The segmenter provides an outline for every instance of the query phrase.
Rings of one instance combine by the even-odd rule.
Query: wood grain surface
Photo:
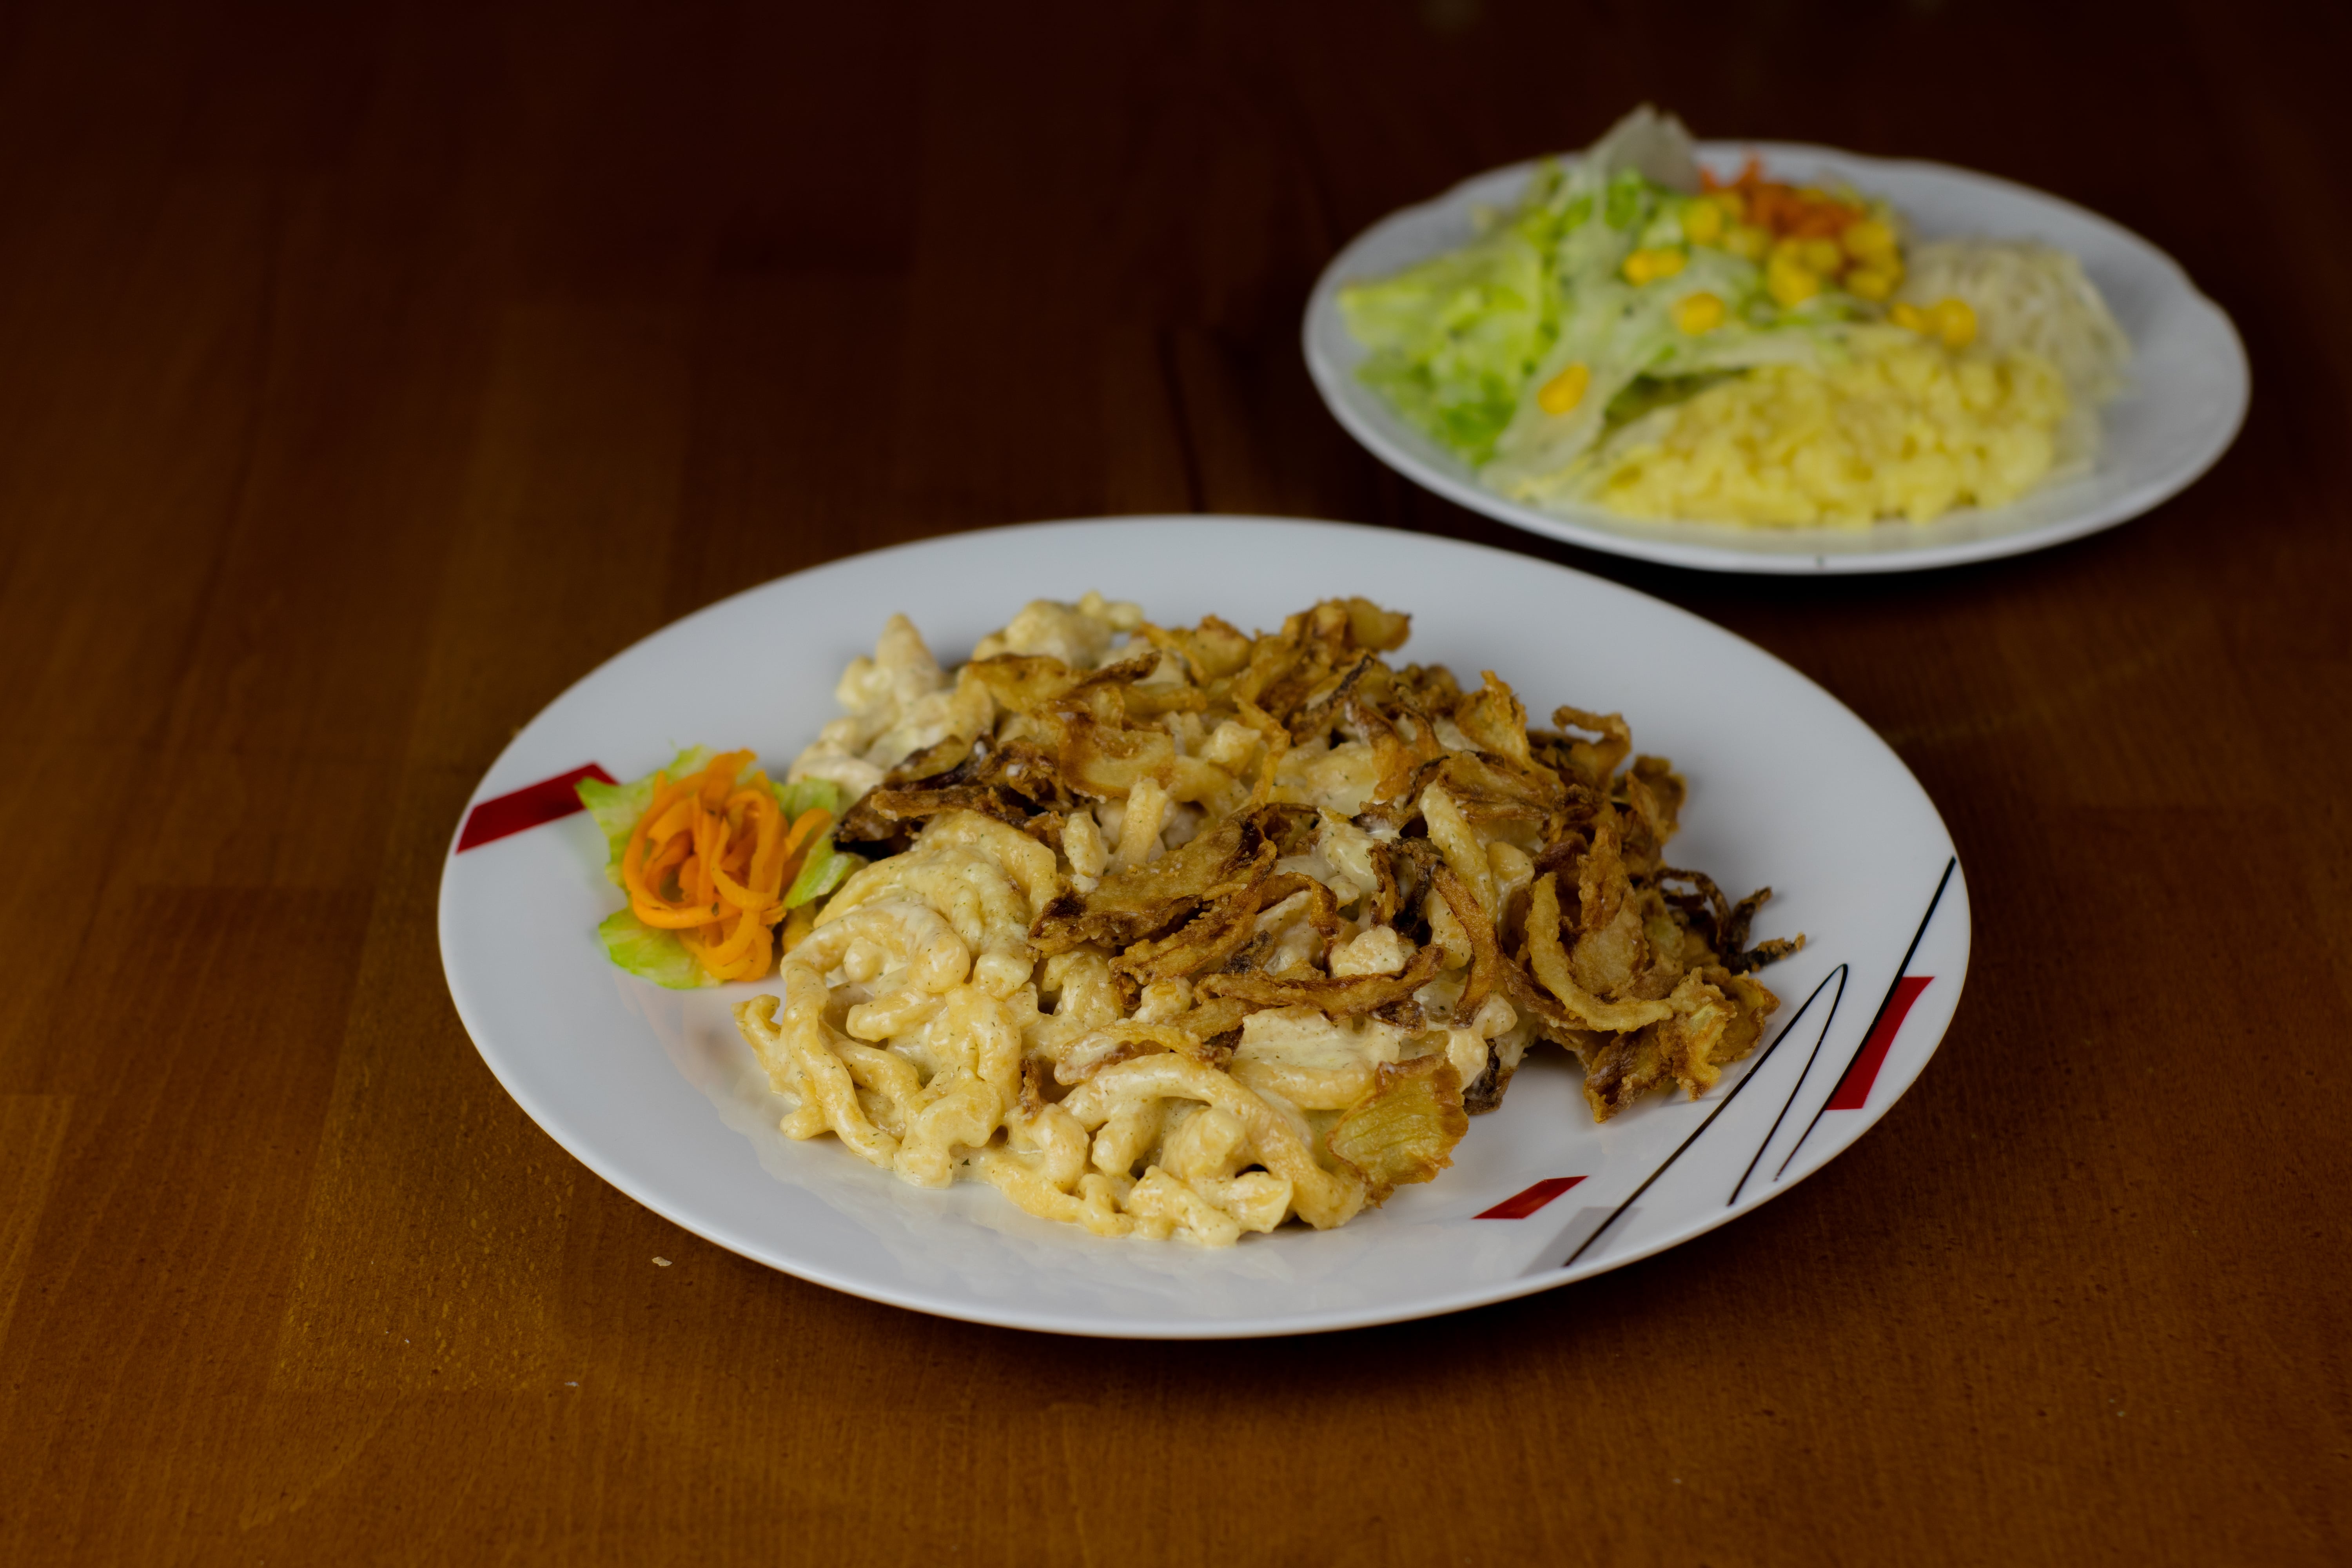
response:
[[[2343,1036],[2352,1003],[2352,285],[2346,12],[2270,0],[2071,9],[2011,0],[1675,6],[1411,3],[782,7],[573,3],[531,6],[16,5],[0,13],[0,785],[16,866],[0,890],[0,1562],[48,1563],[2334,1563],[2352,1558]],[[1713,617],[1795,663],[1886,736],[1941,806],[1971,873],[1975,972],[1940,1054],[1874,1132],[1788,1198],[1671,1253],[1573,1288],[1433,1322],[1316,1338],[1192,1347],[1064,1340],[941,1321],[830,1293],[709,1247],[604,1186],[529,1122],[477,1058],[444,989],[431,910],[457,814],[504,741],[575,676],[671,618],[764,578],[887,542],[1030,519],[1162,509],[1297,512],[1479,539],[1625,581]],[[1589,139],[1645,96],[1712,134],[1800,139],[1979,167],[2084,202],[2164,246],[2236,317],[2256,369],[2251,422],[2210,478],[2140,521],[2038,556],[1916,576],[1819,581],[1702,576],[1582,554],[1479,521],[1382,470],[1320,410],[1299,359],[1298,312],[1319,265],[1358,228],[1474,171]]]

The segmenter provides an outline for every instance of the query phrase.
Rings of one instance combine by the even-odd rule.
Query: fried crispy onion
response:
[[[1165,932],[1203,903],[1243,890],[1266,874],[1278,856],[1278,849],[1242,821],[1229,821],[1156,860],[1105,878],[1092,894],[1064,893],[1045,909],[1030,934],[1039,952],[1049,955],[1093,940],[1120,949]]]
[[[1484,907],[1465,881],[1449,867],[1440,862],[1432,868],[1433,882],[1469,939],[1474,955],[1470,972],[1454,1012],[1456,1025],[1466,1026],[1481,1005],[1494,990],[1499,978],[1502,960],[1494,926]]]
[[[1363,1178],[1370,1204],[1383,1203],[1396,1186],[1429,1181],[1451,1163],[1451,1151],[1469,1129],[1460,1078],[1444,1056],[1431,1056],[1395,1065],[1380,1066],[1372,1091],[1346,1112],[1327,1135],[1326,1147]]]
[[[1335,1018],[1368,1013],[1392,1003],[1405,1000],[1436,976],[1445,954],[1433,943],[1421,946],[1399,974],[1343,977],[1219,973],[1202,980],[1199,988],[1204,995],[1236,998],[1264,1007],[1312,1006]]]
[[[1547,875],[1533,885],[1527,923],[1529,959],[1536,976],[1570,1018],[1581,1027],[1616,1034],[1641,1029],[1668,1016],[1671,1009],[1660,1002],[1612,1002],[1591,994],[1580,984],[1561,939],[1561,915],[1556,875]]]

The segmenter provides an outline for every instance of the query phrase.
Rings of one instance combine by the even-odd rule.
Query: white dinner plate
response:
[[[2070,202],[2000,179],[1932,163],[1885,160],[1803,144],[1702,142],[1700,163],[1730,179],[1750,152],[1761,154],[1768,177],[1801,184],[1842,182],[1892,202],[1923,239],[1968,236],[2040,240],[2077,255],[2134,344],[2130,391],[2104,409],[2105,442],[2095,471],[1996,509],[1960,508],[1926,525],[1887,521],[1866,528],[1750,529],[1694,522],[1643,522],[1588,506],[1559,514],[1510,500],[1483,487],[1471,467],[1402,419],[1354,374],[1365,353],[1348,331],[1336,304],[1341,285],[1386,276],[1472,238],[1474,208],[1514,206],[1537,164],[1528,163],[1478,175],[1430,202],[1395,212],[1361,234],[1329,262],[1311,294],[1303,326],[1307,363],[1324,402],[1346,429],[1384,463],[1461,505],[1521,528],[1601,551],[1696,568],[1757,573],[1884,572],[1937,567],[2042,549],[2137,517],[2185,488],[2216,461],[2234,439],[2247,408],[2250,378],[2243,348],[2230,320],[2168,255],[2133,233]]]
[[[884,1302],[992,1324],[1097,1335],[1201,1338],[1320,1331],[1415,1318],[1545,1289],[1673,1247],[1784,1191],[1858,1138],[1917,1077],[1954,1013],[1971,934],[1965,886],[1938,814],[1899,759],[1847,709],[1784,663],[1689,614],[1596,578],[1502,552],[1396,531],[1265,519],[1175,517],[1034,525],[968,533],[853,557],[753,588],[667,627],[593,671],[534,718],[490,768],[452,843],[438,908],[444,966],[456,1007],[491,1070],[547,1133],[622,1192],[710,1241],[802,1278]],[[919,1190],[865,1163],[829,1137],[796,1144],[776,1130],[782,1110],[728,1016],[751,984],[666,993],[609,966],[593,931],[620,898],[604,876],[604,844],[585,815],[557,816],[569,788],[546,784],[595,763],[617,780],[644,775],[688,743],[751,747],[781,770],[832,716],[837,675],[903,609],[949,662],[1037,596],[1074,600],[1091,588],[1138,600],[1154,619],[1189,624],[1210,613],[1260,629],[1323,597],[1359,594],[1414,614],[1407,658],[1504,674],[1537,715],[1564,702],[1626,714],[1638,749],[1674,759],[1691,788],[1673,861],[1708,872],[1734,897],[1766,883],[1776,889],[1755,934],[1807,934],[1802,952],[1761,973],[1783,1000],[1760,1048],[1699,1102],[1654,1097],[1596,1128],[1566,1054],[1538,1046],[1496,1112],[1474,1120],[1449,1171],[1324,1234],[1292,1226],[1223,1250],[1089,1235],[1022,1214],[991,1187]]]

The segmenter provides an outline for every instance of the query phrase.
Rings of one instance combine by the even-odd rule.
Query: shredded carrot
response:
[[[1726,182],[1702,167],[1700,174],[1704,192],[1736,192],[1740,196],[1747,222],[1777,237],[1834,237],[1866,216],[1862,208],[1817,192],[1812,193],[1763,179],[1760,157],[1750,154],[1736,179]]]
[[[740,786],[736,777],[753,756],[746,750],[714,757],[705,768],[674,782],[657,773],[653,795],[625,846],[621,871],[632,910],[647,926],[677,931],[680,941],[706,972],[721,980],[757,978],[774,957],[772,927],[785,916],[782,900],[810,847],[833,819],[822,809],[811,810],[787,825],[764,772],[755,772]]]

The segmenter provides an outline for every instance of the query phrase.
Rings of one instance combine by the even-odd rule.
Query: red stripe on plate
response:
[[[1580,1175],[1542,1180],[1507,1200],[1475,1216],[1479,1219],[1516,1220],[1528,1217],[1586,1178]]]
[[[1898,978],[1889,1002],[1824,1109],[1832,1110],[1863,1110],[1886,1056],[1913,1003],[1931,982],[1933,977],[1906,975]]]
[[[574,787],[578,782],[587,778],[609,784],[616,782],[600,765],[592,763],[555,777],[543,780],[509,794],[480,803],[468,815],[455,852],[459,853],[583,810]]]

